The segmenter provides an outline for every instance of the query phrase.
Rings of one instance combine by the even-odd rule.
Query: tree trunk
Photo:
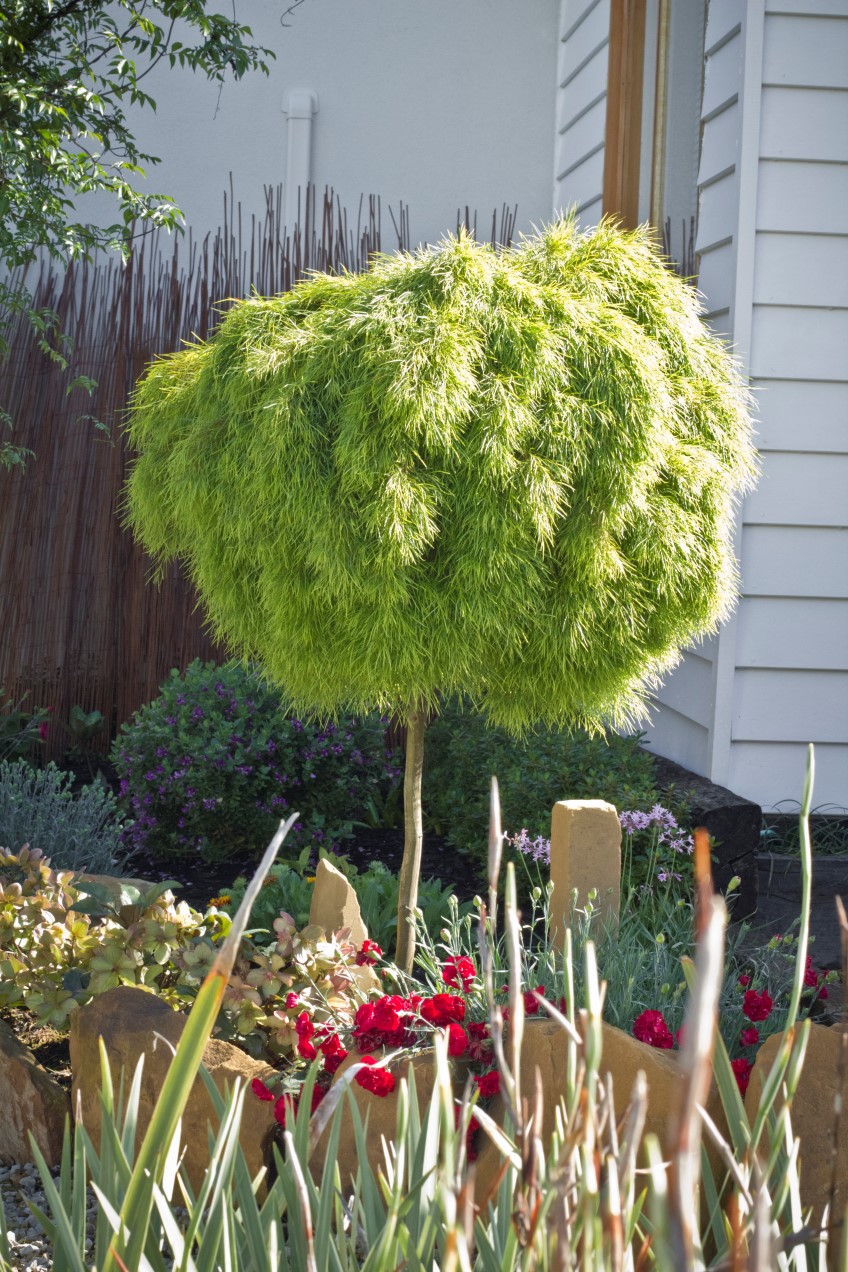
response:
[[[399,880],[399,895],[396,964],[406,972],[411,974],[415,949],[414,911],[417,901],[422,852],[423,831],[421,794],[424,752],[424,741],[427,719],[427,710],[418,705],[411,712],[408,720],[404,785],[404,851]]]

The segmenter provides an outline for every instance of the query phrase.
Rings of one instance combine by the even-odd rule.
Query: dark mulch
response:
[[[226,892],[237,876],[250,873],[256,862],[233,860],[228,862],[184,861],[176,859],[166,871],[162,861],[136,856],[127,868],[133,876],[150,880],[174,879],[180,886],[176,893],[177,897],[195,908],[205,907],[211,898]],[[424,837],[421,878],[439,878],[443,886],[451,886],[460,901],[469,901],[484,889],[483,868],[480,862],[459,852],[439,836],[427,833]],[[356,828],[352,839],[344,844],[344,854],[363,872],[373,860],[380,861],[392,872],[399,873],[403,854],[403,830]]]

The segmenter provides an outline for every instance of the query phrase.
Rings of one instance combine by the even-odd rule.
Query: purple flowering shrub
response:
[[[141,709],[120,731],[112,755],[120,780],[120,794],[134,819],[127,846],[158,858],[197,857],[212,861],[251,859],[265,847],[283,816],[296,807],[302,816],[289,837],[290,846],[321,846],[330,850],[350,833],[351,823],[363,814],[372,796],[398,777],[393,757],[385,753],[384,724],[376,715],[356,720],[343,717],[324,724],[286,716],[276,691],[264,683],[256,672],[237,662],[219,666],[195,661],[183,673],[172,671],[158,698]]]

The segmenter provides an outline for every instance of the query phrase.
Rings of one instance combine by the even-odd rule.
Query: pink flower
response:
[[[744,996],[742,1012],[751,1022],[758,1022],[767,1019],[773,1007],[773,1000],[766,990],[760,992],[753,990],[747,990]]]
[[[638,1040],[660,1049],[672,1049],[674,1040],[661,1012],[653,1010],[645,1010],[633,1023],[633,1034]]]
[[[751,1061],[744,1058],[738,1058],[731,1061],[731,1067],[734,1073],[740,1092],[740,1094],[744,1096],[748,1086],[753,1065]]]
[[[359,1086],[382,1098],[387,1097],[395,1088],[395,1079],[393,1074],[385,1068],[378,1067],[378,1063],[373,1056],[365,1055],[362,1059],[362,1064],[369,1067],[360,1069],[354,1079]]]
[[[740,1043],[744,1046],[752,1046],[758,1043],[760,1036],[759,1032],[755,1027],[751,1026],[742,1030],[740,1034]]]
[[[463,1055],[469,1047],[469,1039],[468,1035],[461,1025],[456,1023],[452,1023],[447,1026],[448,1042],[448,1055],[455,1058]]]
[[[497,1069],[493,1069],[479,1076],[475,1075],[474,1080],[478,1088],[480,1098],[484,1099],[491,1098],[499,1094],[500,1085],[499,1072]]]
[[[466,956],[450,956],[446,961],[442,971],[443,982],[450,987],[457,988],[462,981],[462,990],[467,993],[476,975],[476,970],[473,961]]]

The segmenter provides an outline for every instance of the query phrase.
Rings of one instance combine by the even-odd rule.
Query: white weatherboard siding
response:
[[[698,224],[696,244],[700,264],[699,287],[705,297],[708,323],[720,334],[730,333],[738,280],[737,266],[739,227],[739,165],[745,41],[740,0],[712,0],[708,7],[704,44],[704,78],[701,111],[701,150],[698,174]],[[680,666],[662,683],[648,733],[650,748],[718,781],[726,783],[729,747],[716,728],[717,691],[722,661],[726,676],[732,622],[718,637],[684,653]]]
[[[848,0],[766,0],[764,20],[761,111],[749,365],[759,405],[763,471],[759,487],[746,504],[742,537],[744,594],[737,623],[730,784],[768,806],[801,795],[805,742],[817,743],[816,804],[848,805]]]
[[[743,593],[738,612],[713,643],[690,654],[662,687],[650,737],[652,747],[769,807],[801,795],[807,741],[817,743],[816,804],[848,806],[848,0],[710,0],[706,33],[698,228],[699,282],[713,329],[730,337],[749,374],[758,404],[762,472],[757,490],[744,502],[738,536]]]
[[[557,98],[553,205],[555,213],[575,209],[583,225],[593,225],[600,219],[602,204],[610,16],[610,0],[561,0],[559,45],[557,71]]]

